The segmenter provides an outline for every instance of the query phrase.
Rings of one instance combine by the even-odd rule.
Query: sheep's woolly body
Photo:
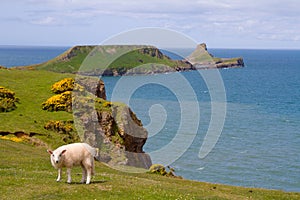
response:
[[[82,182],[86,182],[88,184],[90,183],[91,175],[95,174],[94,173],[94,158],[98,157],[98,149],[94,148],[89,145],[85,143],[72,143],[74,144],[70,144],[62,146],[53,151],[53,152],[49,150],[47,151],[52,155],[50,156],[51,162],[54,168],[58,169],[58,176],[57,181],[60,181],[61,175],[61,171],[62,167],[67,167],[68,179],[67,183],[71,183],[71,168],[74,166],[81,166],[83,170],[82,181]]]

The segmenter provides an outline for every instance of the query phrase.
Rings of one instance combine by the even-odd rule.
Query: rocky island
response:
[[[47,70],[62,73],[77,73],[85,75],[100,76],[142,75],[171,72],[192,70],[205,69],[243,67],[244,63],[242,58],[218,58],[209,53],[205,44],[200,44],[186,59],[180,60],[175,60],[162,53],[159,49],[153,46],[139,45],[114,45],[92,46],[76,46],[71,48],[62,54],[53,59],[43,63],[29,66],[19,67],[17,69],[24,69]]]
[[[203,43],[198,45],[196,49],[188,56],[186,60],[190,63],[196,68],[194,69],[206,69],[225,68],[229,68],[244,67],[244,63],[243,58],[239,57],[235,58],[221,58],[215,57],[211,54],[208,52],[207,47],[205,43]]]

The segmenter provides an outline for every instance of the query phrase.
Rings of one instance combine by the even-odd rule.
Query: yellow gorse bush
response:
[[[66,91],[72,91],[74,89],[75,81],[73,78],[66,78],[52,85],[51,89],[54,93],[58,94],[62,93]]]
[[[76,83],[74,79],[72,78],[66,78],[53,84],[51,88],[52,91],[57,94],[51,97],[45,102],[41,105],[43,110],[54,111],[63,111],[72,112],[72,93],[73,91],[80,92],[85,92],[84,87]]]
[[[15,93],[12,91],[2,86],[0,86],[0,98],[9,98],[14,99],[15,97],[14,98]]]
[[[73,131],[72,121],[59,121],[51,120],[47,122],[44,127],[45,129],[55,131],[57,132],[66,134],[71,132],[72,131]]]
[[[76,91],[81,91],[81,93],[84,89],[83,86],[80,85],[74,82],[76,81],[72,78],[65,78],[60,81],[57,82],[52,85],[51,89],[54,93],[59,94],[67,91],[71,91],[75,90]]]
[[[13,110],[17,108],[16,104],[14,103],[18,102],[18,98],[15,97],[15,93],[12,91],[4,87],[0,86],[0,112],[8,112]]]
[[[66,91],[61,94],[55,95],[49,98],[47,101],[42,104],[42,108],[43,110],[54,111],[64,111],[71,112],[72,110],[72,92],[70,91]]]

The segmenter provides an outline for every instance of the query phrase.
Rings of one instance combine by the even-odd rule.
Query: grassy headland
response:
[[[185,60],[174,60],[165,55],[157,48],[153,46],[137,45],[114,45],[92,46],[76,46],[69,49],[65,52],[55,58],[43,63],[29,66],[24,66],[21,68],[40,70],[45,70],[62,73],[79,73],[87,75],[100,76],[115,76],[130,75],[143,74],[164,73],[169,72],[191,70],[213,68],[241,67],[245,65],[242,58],[221,58],[215,57],[208,52],[205,44],[200,44],[190,56]]]
[[[128,70],[133,69],[141,65],[146,66],[144,74],[154,73],[152,72],[161,68],[161,65],[170,67],[162,70],[172,70],[176,71],[178,68],[183,69],[190,69],[191,65],[182,61],[173,60],[160,52],[156,47],[139,45],[108,45],[106,46],[76,46],[71,48],[62,54],[51,60],[40,64],[30,66],[26,66],[23,68],[30,69],[45,70],[63,73],[75,73],[79,72],[92,75],[105,75],[109,76],[116,75],[124,75]]]
[[[63,182],[57,183],[55,180],[57,171],[51,166],[48,153],[46,151],[47,146],[51,148],[55,148],[65,142],[62,141],[63,135],[44,128],[45,124],[51,120],[61,120],[63,121],[72,120],[72,114],[67,112],[49,112],[42,109],[42,103],[54,94],[50,90],[52,84],[64,78],[75,76],[71,74],[63,74],[40,70],[14,70],[0,69],[0,85],[14,91],[17,98],[19,98],[19,102],[16,109],[10,112],[0,113],[0,132],[8,132],[12,133],[23,132],[28,134],[35,133],[32,139],[37,139],[37,143],[34,143],[42,146],[33,145],[14,137],[0,137],[0,186],[0,199],[117,199],[300,199],[300,193],[288,193],[280,191],[248,188],[230,186],[214,184],[185,180],[145,173],[127,173],[114,170],[100,163],[96,163],[96,175],[93,179],[91,185],[86,185],[78,184],[81,178],[81,171],[78,167],[72,171],[74,184],[66,184],[65,180],[66,176],[64,173]]]

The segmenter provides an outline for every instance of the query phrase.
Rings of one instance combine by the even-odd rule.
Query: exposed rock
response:
[[[87,91],[95,95],[95,96],[103,99],[106,100],[106,94],[104,82],[100,79],[95,77],[77,77],[76,79],[76,83],[83,86]]]
[[[216,67],[219,68],[227,68],[242,67],[244,66],[244,62],[242,58],[234,58],[230,59],[222,59],[221,61],[217,62],[216,63]]]
[[[160,58],[158,59],[169,58],[166,56],[155,47],[144,47],[146,48],[142,48],[138,50],[143,54],[147,54],[153,57]]]
[[[126,151],[131,152],[140,153],[144,153],[143,150],[143,146],[145,143],[147,139],[148,134],[146,130],[143,126],[141,122],[131,110],[131,109],[126,106],[113,106],[112,111],[113,115],[119,130],[118,133],[123,140],[123,144],[125,148]]]
[[[100,98],[93,97],[92,99],[90,95],[85,96],[86,94],[79,91],[73,91],[74,93],[78,92],[75,96],[75,102],[73,99],[73,109],[74,119],[77,125],[76,128],[80,135],[81,139],[91,145],[100,149],[100,161],[107,163],[112,166],[121,165],[125,165],[144,168],[148,168],[152,165],[150,156],[143,152],[143,147],[148,137],[148,133],[142,124],[142,123],[132,111],[129,107],[121,103],[113,103]],[[87,83],[92,83],[92,81],[85,80],[83,85],[93,88]],[[100,84],[102,88],[102,91],[105,91],[104,85]],[[91,92],[96,91],[92,89]]]
[[[197,69],[203,69],[222,68],[244,67],[244,62],[242,58],[219,58],[215,57],[207,51],[207,47],[204,43],[198,45],[195,51],[192,52],[190,56],[188,56],[187,60]]]
[[[123,105],[113,105],[111,110],[91,110],[76,114],[80,124],[82,124],[83,136],[84,141],[100,149],[100,161],[105,162],[112,166],[119,165],[125,165],[144,168],[148,169],[152,164],[150,156],[143,152],[143,146],[146,142],[148,133],[143,127],[141,122],[127,106]]]

